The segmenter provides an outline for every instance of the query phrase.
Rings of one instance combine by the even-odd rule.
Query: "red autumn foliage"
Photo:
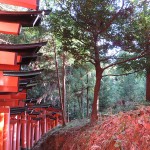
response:
[[[106,150],[104,149],[111,150],[122,150],[120,149],[127,150],[149,150],[150,148],[150,107],[144,107],[140,109],[140,110],[123,113],[120,113],[120,114],[116,116],[112,116],[108,118],[104,121],[102,125],[97,128],[98,132],[93,133],[91,137],[91,146],[90,146],[92,150],[97,150],[93,147],[97,146],[99,150]],[[92,140],[94,136],[97,136],[93,139],[95,140]]]
[[[100,121],[94,124],[89,123],[85,125],[80,127],[66,128],[64,129],[62,128],[51,134],[51,133],[52,132],[46,133],[50,135],[45,135],[43,138],[42,142],[40,141],[35,145],[35,149],[33,148],[35,150],[48,150],[150,150],[150,108],[149,106],[147,107],[142,107],[138,110],[122,113],[103,118],[102,117],[103,121]],[[47,149],[46,147],[47,144]]]

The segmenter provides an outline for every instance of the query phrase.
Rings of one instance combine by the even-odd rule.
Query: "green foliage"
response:
[[[146,1],[140,1],[139,0],[138,5],[136,1],[135,3],[136,5],[135,9],[133,17],[132,15],[128,23],[124,28],[125,43],[127,43],[124,47],[125,51],[134,54],[138,55],[143,53],[147,54],[144,58],[140,58],[130,62],[131,63],[126,63],[121,65],[120,68],[124,69],[122,70],[129,72],[127,71],[136,70],[134,71],[148,69],[149,67],[149,47],[149,40],[150,22],[150,14],[149,3]],[[123,55],[121,56],[125,58]]]

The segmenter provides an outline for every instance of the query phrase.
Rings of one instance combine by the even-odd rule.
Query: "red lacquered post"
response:
[[[16,150],[20,150],[20,139],[21,127],[21,123],[20,119],[21,121],[21,116],[19,114],[18,116],[17,120],[18,118],[17,125],[17,139],[16,143],[17,141],[16,146]]]
[[[39,123],[39,140],[41,138],[42,134],[42,120],[40,120]]]
[[[21,134],[21,150],[26,150],[27,148],[27,142],[26,139],[27,141],[26,134],[27,133],[26,130],[27,132],[26,128],[27,127],[26,122],[26,111],[23,115],[22,113],[22,118],[21,122],[22,120]]]
[[[4,122],[4,114],[3,110],[1,111],[0,109],[0,150],[3,150],[3,136]]]
[[[16,150],[17,136],[17,120],[15,120],[15,122],[13,124],[13,129],[12,142],[12,150]],[[16,115],[14,119],[17,119],[17,117]]]
[[[46,126],[47,122],[46,115],[46,110],[44,110],[44,117],[43,122],[44,120],[43,125],[43,134],[46,133]]]
[[[13,138],[13,123],[11,123],[10,126],[10,150],[12,150],[12,146]]]
[[[36,121],[35,134],[35,141],[36,143],[39,139],[39,120]]]
[[[6,109],[4,116],[4,130],[3,141],[4,139],[3,143],[4,141],[3,146],[3,150],[9,150],[10,148],[10,130],[9,132],[10,128],[10,108],[9,107],[5,107],[5,111]]]
[[[31,148],[31,118],[28,114],[28,118],[27,129],[27,149],[30,150]]]
[[[56,118],[55,122],[55,126],[59,125],[58,124],[58,114],[56,114],[55,117]]]
[[[34,144],[34,140],[35,128],[35,123],[33,121],[31,124],[31,146],[32,148]]]
[[[53,129],[55,125],[54,122],[55,124],[54,120],[52,120],[50,121],[51,127],[51,129]]]
[[[51,123],[51,119],[49,117],[48,126],[48,130],[51,130],[52,128]]]

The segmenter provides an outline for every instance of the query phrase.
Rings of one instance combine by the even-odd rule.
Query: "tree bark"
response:
[[[98,104],[99,100],[99,95],[100,87],[102,76],[103,71],[102,68],[101,68],[99,63],[95,65],[96,73],[96,81],[94,89],[94,98],[92,106],[91,121],[92,123],[98,120],[98,106],[99,108]]]
[[[150,57],[146,58],[147,65],[146,72],[146,101],[150,102],[150,66],[149,68],[150,62],[150,58],[148,58]],[[149,49],[149,32],[146,32],[148,28],[147,24],[144,24],[145,28],[145,43],[147,44],[144,44],[144,45],[145,50],[148,54],[150,50]],[[143,4],[145,6],[143,7],[144,17],[148,16],[147,15],[148,9],[147,0],[145,0]]]
[[[92,106],[91,119],[91,121],[92,123],[98,120],[98,115],[99,101],[99,97],[100,87],[102,76],[103,70],[100,65],[100,61],[99,50],[97,46],[98,36],[98,34],[93,33],[94,44],[95,58],[95,63],[96,77],[96,81],[94,89],[94,98]]]
[[[70,91],[70,86],[69,84],[68,93],[68,99],[66,99],[67,107],[67,122],[71,121],[68,119],[70,118],[69,111],[69,102],[71,98]]]
[[[64,110],[62,98],[61,94],[61,90],[60,81],[58,67],[57,56],[56,47],[54,41],[53,42],[54,51],[55,59],[55,66],[57,74],[58,86],[59,95],[61,108],[62,114],[62,125],[65,126],[66,125],[65,118]]]
[[[146,77],[146,101],[150,102],[150,69],[148,70],[147,68]]]
[[[64,126],[66,123],[66,67],[65,69],[66,65],[65,63],[66,59],[65,52],[63,52],[63,60],[62,73],[62,105],[63,109],[64,121]]]
[[[87,74],[87,118],[89,115],[89,92],[88,81],[89,83],[88,79],[89,77],[88,76],[88,72]]]
[[[80,97],[78,95],[78,99],[79,111],[79,115],[81,119],[82,117],[82,106]]]
[[[83,99],[83,95],[81,95],[81,117],[83,120],[84,116],[84,106]]]

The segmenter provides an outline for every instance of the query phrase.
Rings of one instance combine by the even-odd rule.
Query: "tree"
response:
[[[127,21],[129,17],[133,12],[133,8],[132,4],[128,1],[123,1],[118,3],[118,1],[113,1],[109,0],[107,1],[99,0],[101,1],[93,0],[80,1],[78,0],[72,0],[68,1],[64,1],[64,3],[61,2],[59,6],[59,10],[55,10],[51,18],[51,28],[54,34],[60,39],[62,38],[62,34],[66,35],[65,42],[66,42],[66,46],[65,50],[71,53],[74,57],[78,63],[85,62],[91,62],[95,66],[96,76],[96,81],[94,89],[94,98],[92,107],[91,120],[92,122],[98,119],[98,114],[97,104],[99,99],[99,94],[102,76],[104,70],[110,67],[114,67],[116,65],[142,57],[145,54],[135,55],[131,55],[130,58],[124,59],[119,58],[117,54],[109,55],[109,51],[120,51],[123,45],[118,44],[116,41],[124,38],[123,34],[123,26]],[[65,28],[65,33],[62,30],[64,31]]]

